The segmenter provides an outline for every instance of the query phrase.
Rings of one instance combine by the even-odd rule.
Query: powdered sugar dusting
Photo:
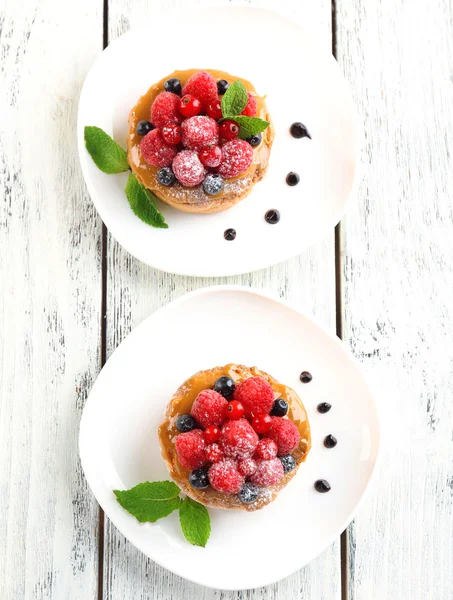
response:
[[[257,460],[257,469],[250,479],[256,485],[266,487],[279,483],[284,474],[282,463],[277,457],[270,460]]]
[[[176,155],[173,161],[173,171],[180,183],[188,187],[196,186],[203,181],[207,171],[199,159],[197,153],[189,150],[183,150]]]
[[[236,139],[228,142],[222,146],[222,162],[219,167],[218,170],[221,175],[225,177],[234,177],[244,172],[249,168],[253,161],[253,148],[244,140]]]
[[[182,131],[183,133],[182,142],[185,147],[189,149],[199,151],[202,147],[210,145],[217,145],[219,138],[219,128],[217,122],[209,116],[194,116],[182,122]]]

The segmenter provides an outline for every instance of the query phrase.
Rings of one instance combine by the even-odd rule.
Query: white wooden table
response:
[[[364,129],[360,184],[342,225],[311,250],[279,266],[252,274],[220,280],[271,289],[301,306],[344,337],[373,379],[384,411],[384,455],[373,487],[346,534],[303,570],[276,585],[254,591],[229,593],[205,589],[175,576],[146,559],[106,520],[86,485],[77,456],[78,425],[88,391],[106,358],[135,325],[156,309],[189,290],[220,281],[173,276],[150,269],[127,254],[104,229],[85,188],[78,164],[75,129],[79,91],[89,68],[106,43],[161,11],[188,4],[188,0],[7,0],[0,4],[0,179],[3,192],[0,212],[1,368],[0,429],[0,599],[115,600],[246,600],[296,599],[325,600],[451,600],[453,596],[453,244],[452,237],[453,8],[450,0],[337,0],[235,1],[231,3],[273,7],[302,20],[310,30],[319,30],[351,84]]]

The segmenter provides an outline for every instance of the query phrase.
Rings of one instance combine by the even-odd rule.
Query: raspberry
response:
[[[216,121],[209,117],[205,116],[194,116],[184,121],[182,125],[183,134],[182,138],[182,142],[187,149],[199,151],[205,146],[212,145],[217,145],[219,136],[219,129]]]
[[[277,456],[278,448],[276,442],[269,438],[265,438],[260,440],[255,451],[255,457],[266,460],[271,460]]]
[[[224,452],[225,456],[237,459],[249,458],[253,453],[257,445],[259,440],[258,436],[246,419],[238,419],[240,420],[230,421],[223,426],[220,444]]]
[[[213,443],[206,448],[206,456],[209,461],[214,463],[218,462],[224,458],[224,456],[223,452],[218,444],[214,443]]]
[[[283,476],[284,472],[281,461],[277,458],[273,458],[272,460],[261,460],[257,461],[257,468],[255,472],[251,477],[252,483],[261,487],[265,487],[277,484]]]
[[[222,147],[222,162],[217,171],[223,176],[227,178],[234,177],[246,171],[252,163],[253,159],[253,151],[251,146],[245,140],[239,139],[235,139],[225,143]]]
[[[257,466],[256,461],[252,458],[245,458],[247,459],[240,460],[238,463],[238,469],[240,473],[246,477],[248,477],[252,475],[256,470]]]
[[[247,379],[237,386],[235,394],[235,399],[242,403],[246,412],[246,416],[250,414],[269,413],[273,406],[275,396],[272,387],[264,378],[257,376]]]
[[[201,467],[205,465],[207,461],[205,450],[205,443],[202,430],[196,429],[189,432],[178,435],[175,441],[175,446],[179,461],[183,467],[193,470]]]
[[[256,116],[257,110],[257,102],[255,97],[249,91],[248,93],[248,102],[246,108],[243,110],[241,114],[244,115],[252,117]]]
[[[155,128],[142,138],[140,145],[141,154],[146,162],[151,165],[159,167],[165,167],[170,166],[177,152],[175,148],[165,143],[162,137],[161,131]]]
[[[151,121],[154,127],[162,127],[169,123],[177,124],[181,123],[182,118],[178,111],[178,107],[180,99],[178,95],[168,92],[161,92],[155,99],[151,108]]]
[[[244,482],[244,476],[240,474],[235,461],[230,459],[224,459],[212,465],[208,471],[208,475],[211,486],[216,490],[225,493],[235,494],[239,492]]]
[[[299,431],[292,421],[289,420],[282,417],[272,417],[272,423],[270,429],[265,436],[275,441],[278,447],[278,455],[280,456],[288,454],[298,446],[300,439],[300,433]]]
[[[191,414],[198,423],[198,424],[204,428],[214,425],[219,426],[224,420],[224,410],[228,403],[219,393],[213,390],[205,390],[200,392],[194,402],[191,409]]]
[[[202,182],[206,174],[206,169],[200,161],[196,152],[187,150],[183,150],[176,155],[172,165],[174,174],[181,184],[188,187],[192,187]]]
[[[204,109],[206,109],[208,105],[218,99],[217,90],[217,84],[215,78],[210,74],[204,71],[199,71],[191,76],[187,81],[182,90],[182,95],[190,94],[199,99]]]

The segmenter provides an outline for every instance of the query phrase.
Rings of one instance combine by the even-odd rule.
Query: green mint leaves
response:
[[[205,547],[210,536],[211,528],[209,513],[204,506],[187,497],[182,502],[179,496],[180,490],[174,482],[167,481],[147,482],[139,484],[128,490],[113,490],[120,505],[140,522],[154,522],[169,515],[174,511],[179,509],[179,514],[182,531],[187,541],[193,545]]]
[[[181,504],[179,511],[180,522],[183,533],[186,539],[193,545],[205,547],[210,535],[211,527],[209,514],[205,506],[192,500],[187,496]]]
[[[84,130],[84,135],[86,147],[93,160],[99,169],[105,173],[110,174],[117,174],[129,170],[129,166],[126,152],[106,133],[100,128],[93,126],[87,126]]]
[[[248,101],[248,94],[244,85],[239,80],[231,84],[223,96],[221,102],[222,114],[224,119],[233,119],[239,126],[239,138],[246,139],[264,131],[268,127],[270,123],[262,119],[255,117],[251,117],[239,114],[246,108]]]
[[[131,173],[128,179],[125,190],[130,206],[135,215],[139,217],[144,222],[156,228],[169,228],[162,214],[157,208],[153,201],[158,198],[150,191],[146,189],[137,179],[135,175]]]

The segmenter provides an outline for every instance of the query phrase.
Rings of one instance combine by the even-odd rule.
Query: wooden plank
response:
[[[452,146],[453,95],[450,88],[453,79],[452,4],[445,0],[434,0],[430,2],[345,0],[337,2],[337,53],[341,65],[353,87],[365,133],[362,154],[362,182],[345,220],[343,246],[344,300],[344,336],[378,385],[385,434],[381,468],[350,532],[351,579],[350,600],[369,598],[400,600],[425,598],[448,599],[453,597],[452,550],[453,519],[452,466],[453,379],[452,348],[453,309],[451,299],[453,251],[451,240],[453,171],[451,162]]]
[[[219,283],[234,283],[278,291],[281,297],[287,298],[314,314],[334,331],[335,327],[334,251],[333,232],[324,241],[301,256],[276,267],[256,273],[235,277],[216,279],[187,278],[159,272],[145,266],[130,256],[110,237],[108,247],[108,275],[107,332],[108,354],[112,351],[136,325],[152,312],[186,292],[204,286]],[[142,555],[107,520],[105,536],[104,573],[104,598],[110,600],[134,600],[138,598],[184,600],[212,600],[219,597],[219,593],[190,583],[166,571]],[[304,597],[319,600],[340,600],[340,570],[339,541],[307,567],[279,584],[258,590],[241,593],[222,592],[222,600],[246,599],[251,600],[282,598],[289,600]],[[188,5],[184,0],[138,2],[118,0],[109,0],[109,31],[111,40],[161,11]],[[285,12],[321,28],[325,36],[327,49],[331,47],[330,24],[330,1],[294,1],[287,3]],[[235,2],[239,4],[273,7],[276,3],[270,0],[263,2]],[[192,2],[196,5],[219,4],[212,1]]]
[[[7,600],[55,598],[91,599],[97,596],[97,536],[98,508],[84,480],[78,458],[78,425],[87,393],[99,369],[100,311],[101,294],[100,249],[101,223],[86,192],[79,169],[75,133],[78,97],[84,75],[102,47],[100,4],[89,1],[30,0],[26,3],[12,2],[2,9],[0,44],[2,68],[0,74],[0,178],[2,193],[0,220],[1,391],[0,396],[0,598]]]

